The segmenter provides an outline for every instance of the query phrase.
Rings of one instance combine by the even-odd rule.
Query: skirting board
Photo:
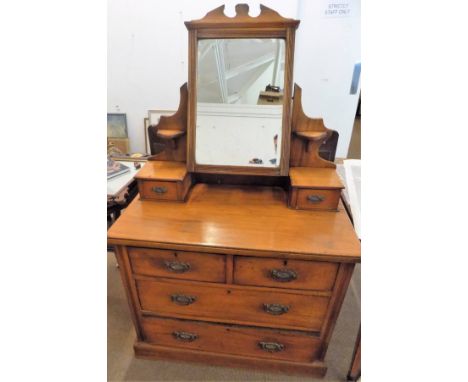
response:
[[[142,342],[137,341],[134,346],[135,355],[139,358],[158,360],[158,359],[173,360],[188,362],[196,362],[220,366],[240,368],[245,368],[270,371],[273,372],[280,372],[291,375],[306,375],[318,377],[324,377],[327,371],[326,363],[319,361],[315,361],[311,363],[298,363],[279,360],[275,360],[245,357],[237,355],[231,355],[184,349],[170,348],[158,345],[152,345]]]

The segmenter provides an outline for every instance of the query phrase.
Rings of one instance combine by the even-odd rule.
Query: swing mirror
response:
[[[260,4],[260,14],[255,17],[250,16],[248,4],[237,4],[235,17],[226,17],[223,6],[210,11],[204,18],[184,23],[189,31],[189,86],[187,168],[193,172],[257,175],[287,175],[289,166],[290,137],[291,131],[290,121],[292,74],[295,30],[299,24],[298,20],[284,18],[271,9]]]
[[[202,165],[268,167],[279,168],[281,152],[285,51],[284,39],[252,38],[240,38],[238,39],[203,39],[198,41],[197,68],[196,138],[195,157],[196,163]]]

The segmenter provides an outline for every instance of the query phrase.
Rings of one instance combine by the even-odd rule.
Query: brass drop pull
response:
[[[171,334],[174,336],[175,340],[176,339],[183,342],[192,342],[198,339],[198,335],[193,333],[186,332],[180,331],[176,331]]]
[[[259,342],[258,344],[262,350],[273,353],[274,352],[278,352],[283,351],[285,347],[284,345],[280,343],[270,342]]]
[[[158,194],[163,194],[167,192],[167,188],[165,187],[152,187],[152,191]]]
[[[319,203],[325,200],[325,197],[320,195],[308,195],[307,198],[308,201],[312,203]]]
[[[191,267],[189,263],[185,263],[176,261],[169,262],[171,261],[165,261],[164,263],[167,269],[172,272],[175,273],[184,273],[190,270]]]
[[[270,273],[272,279],[276,281],[283,282],[289,282],[294,280],[297,279],[297,274],[295,271],[288,269],[272,269]]]
[[[189,305],[195,302],[196,301],[196,297],[184,295],[174,294],[176,295],[172,295],[171,298],[172,302],[173,302],[178,305],[185,306]]]
[[[281,315],[287,313],[289,310],[289,306],[284,305],[280,304],[263,304],[263,307],[264,311],[270,314],[275,315]]]

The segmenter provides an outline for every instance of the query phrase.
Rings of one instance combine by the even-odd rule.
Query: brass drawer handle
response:
[[[169,261],[165,261],[164,263],[167,269],[172,272],[177,273],[184,273],[190,270],[191,268],[190,264],[188,263],[179,262],[175,261],[171,262]]]
[[[289,306],[284,305],[280,304],[263,304],[263,307],[264,311],[270,314],[275,315],[281,315],[287,313],[289,310]]]
[[[283,351],[285,347],[284,345],[280,343],[270,342],[259,342],[258,344],[262,350],[273,353],[274,352],[278,352]]]
[[[192,342],[198,339],[198,335],[193,333],[186,332],[180,331],[176,331],[172,333],[172,334],[176,340],[178,340],[184,342]]]
[[[319,203],[325,200],[325,197],[320,195],[308,195],[307,198],[308,201],[312,203]]]
[[[195,302],[196,301],[196,297],[184,295],[174,294],[176,295],[171,295],[171,301],[178,305],[185,306],[189,305]]]
[[[270,273],[272,279],[273,279],[280,282],[289,282],[294,280],[297,279],[297,274],[295,271],[288,269],[272,269]]]
[[[152,191],[158,194],[163,194],[167,192],[167,188],[165,187],[152,187]]]

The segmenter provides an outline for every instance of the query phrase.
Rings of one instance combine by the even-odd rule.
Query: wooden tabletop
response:
[[[113,244],[179,248],[185,250],[267,256],[273,252],[283,254],[287,257],[324,259],[322,260],[360,262],[360,245],[348,216],[340,203],[339,212],[294,210],[287,207],[286,202],[287,193],[282,189],[275,187],[253,187],[198,184],[193,187],[186,203],[147,201],[142,201],[137,197],[124,212],[108,232],[109,243]]]

